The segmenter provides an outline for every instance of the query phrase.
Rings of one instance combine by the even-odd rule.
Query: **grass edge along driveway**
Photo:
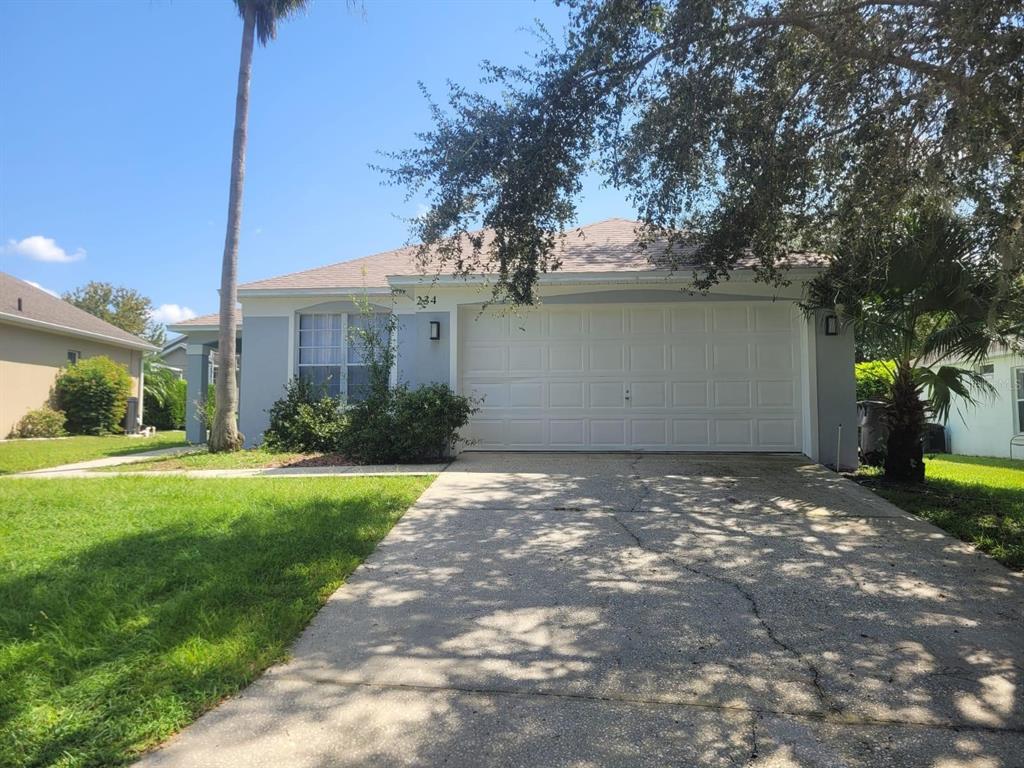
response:
[[[286,656],[290,644],[333,591],[357,567],[434,478],[426,476],[290,479],[192,479],[159,476],[97,479],[0,480],[0,765],[89,767],[124,764],[159,743]]]
[[[991,556],[1008,567],[1024,571],[1024,461],[943,454],[926,457],[926,481],[922,484],[884,483],[877,470],[862,467],[856,479],[893,504],[934,524]]]
[[[0,441],[0,475],[29,471],[113,456],[129,455],[157,449],[188,445],[183,430],[156,433],[153,437],[109,436],[79,436],[51,439],[21,439]]]

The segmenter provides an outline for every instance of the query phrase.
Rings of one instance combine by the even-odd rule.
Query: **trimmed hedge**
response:
[[[64,413],[46,406],[39,408],[26,413],[11,432],[10,437],[15,438],[44,438],[61,437],[67,434],[65,427],[66,418]]]
[[[68,431],[74,434],[86,434],[99,435],[124,432],[122,424],[132,386],[132,380],[126,367],[105,356],[85,358],[65,368],[56,379],[54,393],[57,405],[66,414]]]
[[[869,361],[855,364],[856,392],[857,400],[888,400],[893,379],[891,364],[884,361]]]

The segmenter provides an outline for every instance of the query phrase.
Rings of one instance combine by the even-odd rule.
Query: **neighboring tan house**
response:
[[[63,367],[82,358],[106,356],[126,366],[132,378],[132,397],[137,398],[138,414],[142,415],[143,395],[142,361],[144,353],[157,350],[155,346],[48,293],[8,274],[0,272],[0,437],[6,437],[25,413],[48,403],[55,378]]]
[[[483,401],[464,434],[472,450],[798,452],[827,465],[857,466],[853,331],[825,312],[807,318],[798,307],[803,283],[822,268],[816,259],[794,257],[789,287],[776,288],[754,280],[749,263],[740,263],[731,278],[704,295],[689,293],[690,269],[669,270],[662,246],[638,247],[634,221],[614,219],[572,230],[559,248],[560,270],[540,276],[540,305],[514,312],[499,306],[483,307],[491,295],[486,276],[463,278],[424,276],[418,267],[414,246],[239,286],[245,328],[240,381],[240,427],[249,445],[259,443],[268,423],[268,408],[284,394],[286,383],[294,376],[325,383],[332,392],[345,396],[349,382],[366,375],[358,349],[348,343],[347,327],[361,318],[353,296],[365,296],[377,311],[397,314],[397,379],[413,386],[437,381]],[[190,372],[204,370],[207,347],[193,344],[187,353],[190,409],[199,397],[203,383]],[[186,334],[187,323],[171,328]]]
[[[1024,458],[1024,356],[1004,348],[992,349],[991,354],[980,364],[974,367],[995,388],[995,394],[978,394],[976,404],[957,403],[951,410],[946,427],[950,452],[958,454],[1010,458]]]

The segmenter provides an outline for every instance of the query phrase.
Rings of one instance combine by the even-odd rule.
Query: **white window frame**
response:
[[[82,355],[81,351],[69,349],[67,352],[67,360],[70,365],[75,365],[82,359]]]
[[[335,364],[301,363],[303,349],[307,348],[302,345],[302,318],[307,316],[324,315],[340,318],[341,334],[340,361],[337,365],[342,371],[339,383],[339,394],[347,399],[349,395],[350,368],[364,366],[363,362],[350,360],[351,336],[351,318],[361,316],[361,312],[342,309],[334,309],[330,311],[297,311],[294,316],[294,345],[292,363],[293,376],[301,378],[302,368],[330,365],[334,368]],[[397,365],[394,365],[390,374],[390,382],[393,387],[397,382]],[[397,332],[391,339],[393,350],[397,351]],[[389,314],[385,312],[374,312],[375,316]]]
[[[296,327],[295,368],[297,378],[302,378],[303,369],[322,368],[337,368],[339,372],[338,390],[337,394],[341,396],[347,396],[347,314],[342,312],[298,312]],[[303,330],[314,333],[318,331],[326,331],[330,333],[339,332],[340,336],[338,347],[332,344],[324,345],[303,345]],[[303,350],[337,351],[336,362],[302,362]],[[338,328],[332,327],[317,329],[313,320],[314,328],[302,329],[303,317],[324,317],[338,320]],[[334,324],[329,321],[329,326]]]

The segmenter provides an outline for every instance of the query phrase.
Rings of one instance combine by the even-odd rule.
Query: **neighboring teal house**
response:
[[[612,219],[572,230],[560,245],[561,270],[540,277],[540,305],[515,312],[501,306],[485,306],[491,294],[486,276],[459,278],[421,274],[414,246],[240,285],[244,329],[240,387],[240,426],[249,444],[258,444],[268,423],[267,411],[293,376],[307,378],[342,396],[366,374],[358,349],[348,343],[348,326],[361,321],[353,296],[365,296],[375,310],[398,315],[396,379],[414,385],[439,381],[483,401],[467,430],[473,449],[572,451],[798,452],[829,465],[857,466],[853,333],[825,312],[808,319],[797,307],[805,282],[821,268],[817,261],[794,259],[789,287],[775,288],[754,280],[749,264],[740,263],[730,279],[703,296],[689,293],[690,270],[669,268],[662,245],[638,246],[635,221]],[[210,377],[208,357],[216,342],[216,318],[207,316],[171,327],[189,336],[186,351],[190,403],[200,398]],[[189,438],[201,436],[191,409]]]

